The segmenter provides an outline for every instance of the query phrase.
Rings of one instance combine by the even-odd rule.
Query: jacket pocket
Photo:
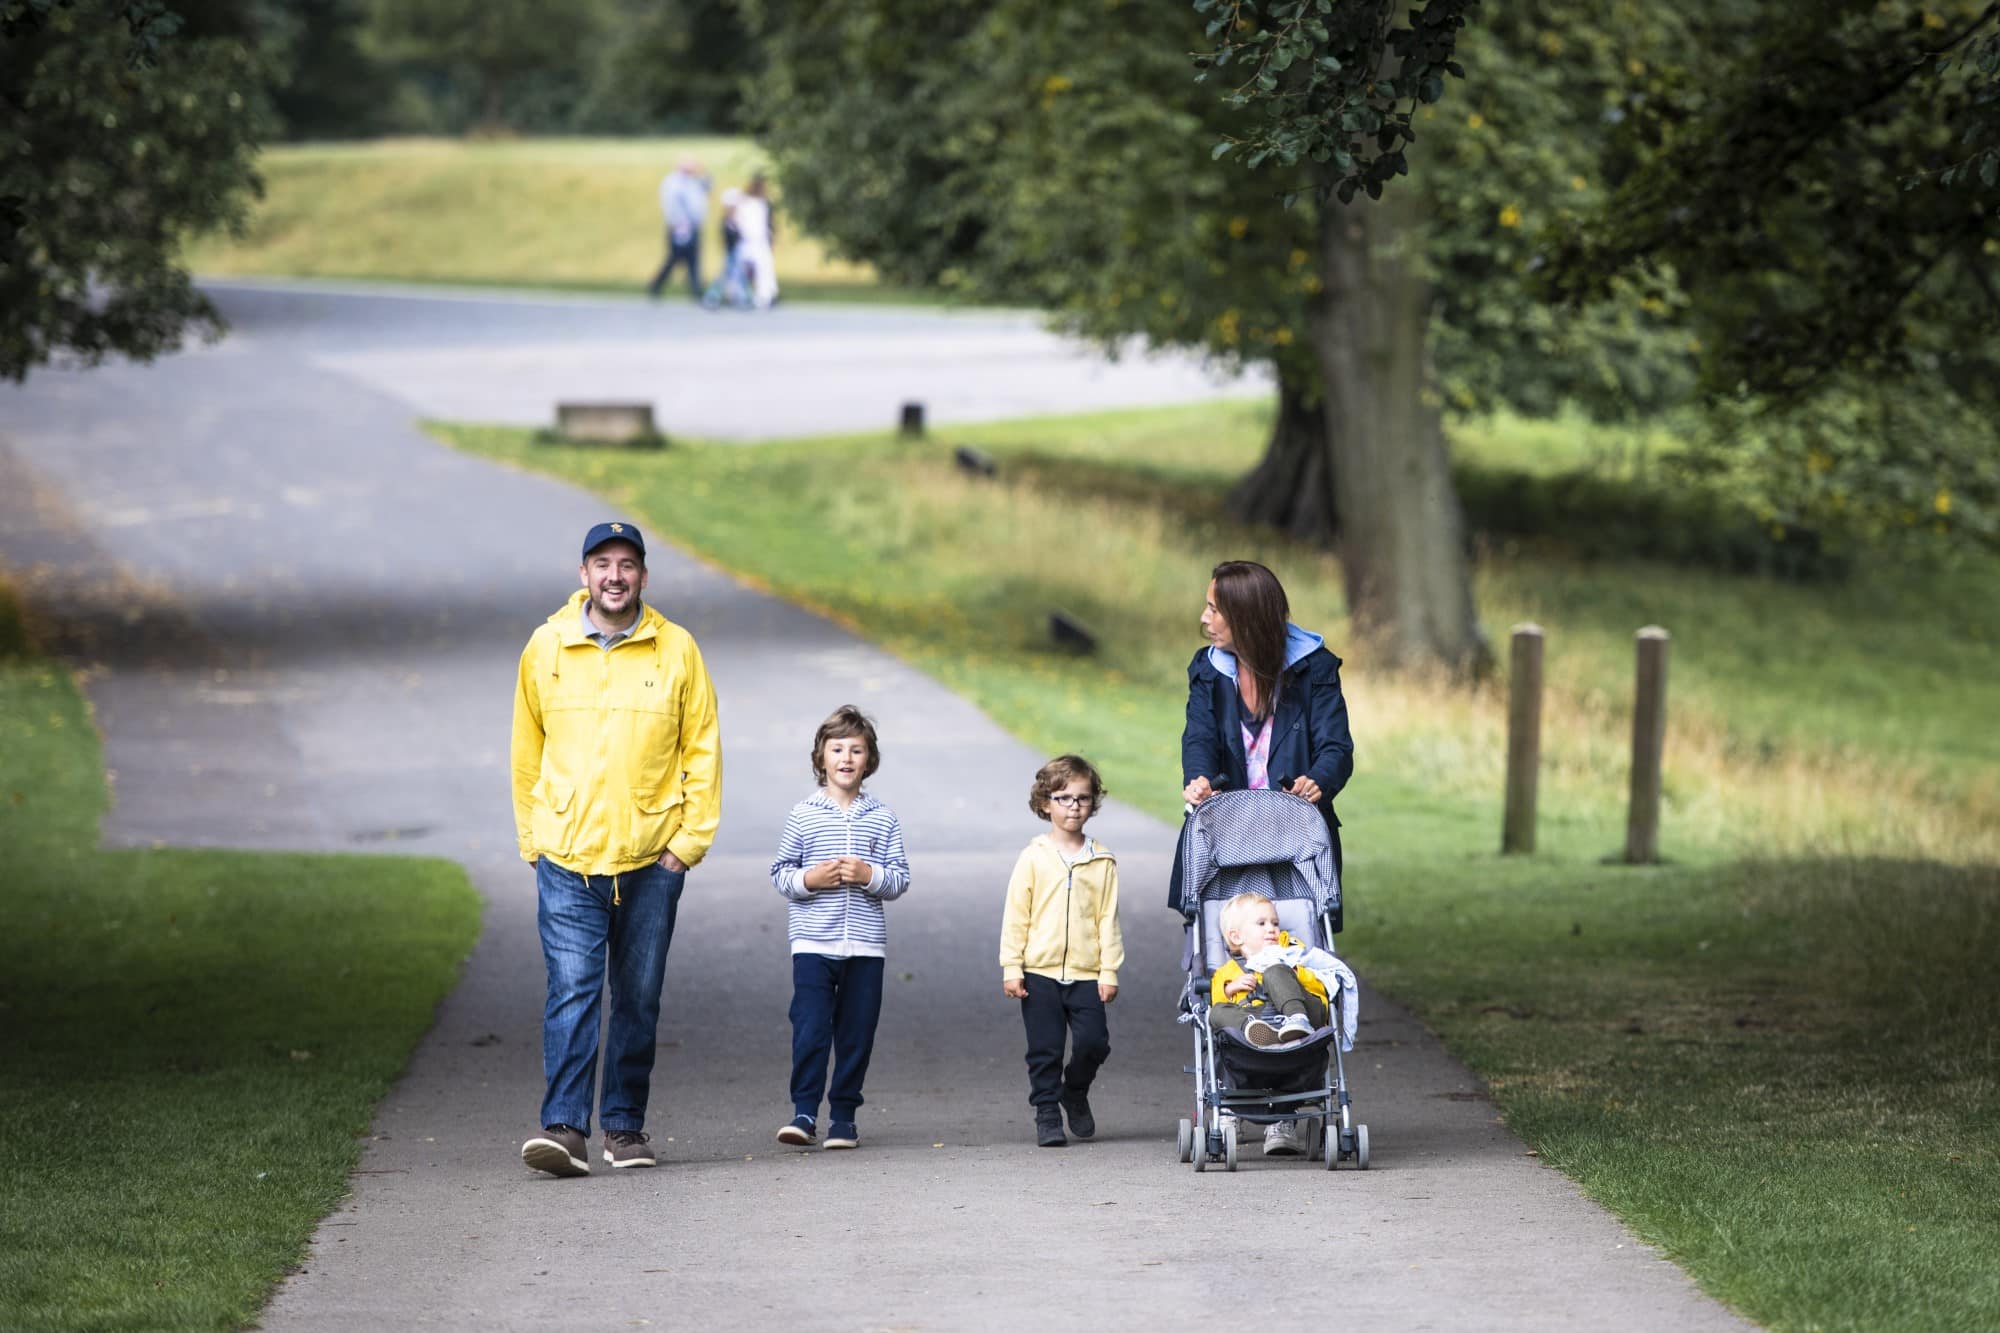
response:
[[[534,787],[531,814],[531,831],[537,851],[566,854],[572,851],[575,792],[574,785],[552,780],[544,774]]]
[[[632,793],[632,820],[627,846],[634,856],[643,855],[657,856],[666,850],[667,842],[681,825],[680,810],[684,800],[684,792],[677,786],[669,792],[654,788],[635,788]]]

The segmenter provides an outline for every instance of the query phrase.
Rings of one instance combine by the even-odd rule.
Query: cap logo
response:
[[[622,533],[624,529],[622,524],[614,522],[608,526],[615,533]]]

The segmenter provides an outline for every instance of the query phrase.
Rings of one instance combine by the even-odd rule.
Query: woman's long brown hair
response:
[[[1213,568],[1215,604],[1229,626],[1240,671],[1247,671],[1255,684],[1261,716],[1268,716],[1274,710],[1279,677],[1283,668],[1289,616],[1288,599],[1277,576],[1265,566],[1251,561],[1224,561]]]

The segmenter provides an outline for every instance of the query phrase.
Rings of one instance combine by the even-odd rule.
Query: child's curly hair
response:
[[[1091,807],[1089,812],[1094,815],[1102,805],[1106,790],[1097,771],[1086,759],[1073,754],[1064,754],[1046,763],[1036,774],[1029,798],[1029,808],[1039,817],[1046,821],[1050,820],[1049,805],[1053,794],[1077,779],[1087,779],[1090,784]]]
[[[869,757],[863,774],[864,781],[878,770],[882,758],[873,722],[855,705],[845,704],[838,708],[821,723],[815,734],[810,760],[815,782],[824,787],[827,780],[822,757],[828,740],[858,738],[866,741]]]

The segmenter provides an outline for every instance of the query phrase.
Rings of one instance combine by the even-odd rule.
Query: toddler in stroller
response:
[[[1367,1126],[1354,1123],[1341,1054],[1351,1048],[1357,1020],[1354,975],[1331,951],[1340,911],[1340,886],[1324,821],[1309,803],[1277,790],[1218,793],[1191,813],[1184,827],[1174,905],[1186,918],[1185,980],[1179,1021],[1195,1029],[1194,1115],[1179,1122],[1179,1156],[1200,1171],[1216,1159],[1236,1169],[1239,1124],[1284,1127],[1267,1137],[1267,1152],[1295,1151],[1302,1129],[1308,1158],[1369,1166]]]

